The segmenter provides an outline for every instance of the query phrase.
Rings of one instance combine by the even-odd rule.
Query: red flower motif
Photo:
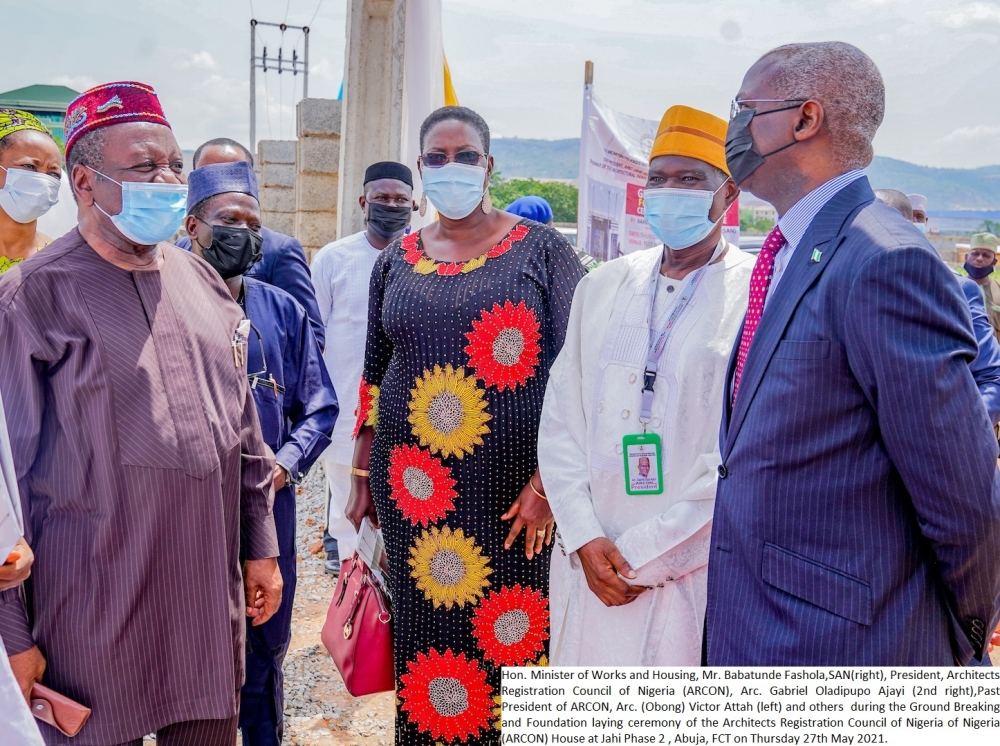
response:
[[[474,331],[465,334],[470,343],[465,349],[476,375],[483,380],[486,386],[495,385],[501,392],[506,388],[513,390],[519,385],[525,384],[529,378],[534,376],[540,353],[540,325],[533,310],[526,307],[522,300],[516,307],[508,300],[504,305],[494,304],[492,312],[483,310],[480,319],[472,321]]]
[[[486,673],[475,660],[467,660],[464,653],[455,654],[448,648],[443,655],[431,648],[428,655],[417,653],[417,661],[407,661],[408,673],[401,676],[398,696],[403,703],[401,707],[421,731],[430,733],[432,738],[441,738],[447,741],[477,739],[482,731],[489,729],[492,717],[492,688],[486,681]]]
[[[414,266],[415,271],[422,274],[429,274],[435,272],[440,276],[451,276],[468,272],[484,265],[487,259],[498,257],[508,252],[514,244],[526,237],[530,231],[527,225],[517,224],[502,240],[483,255],[464,262],[438,262],[426,256],[419,243],[419,231],[411,233],[403,237],[400,245],[404,255],[404,260]]]
[[[388,471],[392,497],[405,517],[415,525],[428,525],[445,517],[447,511],[454,510],[454,499],[458,496],[454,488],[456,480],[452,478],[450,470],[438,459],[415,445],[402,445],[394,447],[390,455]]]
[[[357,418],[351,439],[357,439],[361,429],[365,425],[370,425],[374,428],[377,424],[377,406],[378,402],[379,388],[369,383],[362,378],[360,383],[359,392],[359,402],[355,414]]]
[[[549,613],[546,600],[539,592],[516,585],[512,587],[503,586],[499,592],[491,591],[475,610],[472,621],[473,629],[472,633],[486,658],[497,666],[510,665],[522,665],[537,658],[544,649],[544,641],[548,639]]]

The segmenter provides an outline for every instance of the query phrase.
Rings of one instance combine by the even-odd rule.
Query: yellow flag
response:
[[[447,60],[442,52],[444,67],[444,102],[445,106],[458,106],[459,102],[455,92]]]

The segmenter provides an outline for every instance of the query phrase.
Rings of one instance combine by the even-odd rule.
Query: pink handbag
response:
[[[331,655],[350,694],[356,697],[381,692],[394,690],[393,643],[390,604],[384,591],[367,566],[355,553],[343,566],[321,635],[323,643]]]

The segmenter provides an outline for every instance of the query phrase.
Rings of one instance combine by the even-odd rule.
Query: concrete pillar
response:
[[[296,141],[291,140],[263,140],[258,142],[258,154],[256,160],[256,168],[260,193],[263,225],[275,231],[294,236],[295,228]]]
[[[403,121],[403,60],[406,6],[405,0],[347,0],[347,45],[345,57],[343,125],[342,130],[338,206],[338,235],[345,236],[363,229],[363,216],[357,201],[363,185],[364,170],[375,161],[400,159]]]
[[[295,199],[295,223],[294,234],[302,244],[309,262],[321,247],[338,237],[337,210],[341,148],[341,101],[324,99],[302,99],[297,105],[297,142],[295,148]]]

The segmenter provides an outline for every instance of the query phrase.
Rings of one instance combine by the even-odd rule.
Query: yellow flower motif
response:
[[[492,714],[494,718],[494,728],[497,730],[502,730],[502,704],[500,696],[494,696],[493,701],[496,706],[492,710]]]
[[[444,606],[447,610],[456,605],[461,606],[467,603],[474,603],[483,596],[483,589],[491,585],[487,577],[493,572],[487,565],[489,558],[482,556],[481,551],[472,537],[466,538],[461,528],[454,530],[447,526],[440,529],[433,527],[428,531],[424,531],[410,550],[411,557],[407,562],[412,568],[411,575],[417,582],[417,588],[423,591],[426,599],[432,601],[434,607]]]
[[[443,459],[453,454],[460,459],[473,452],[474,446],[483,444],[482,435],[490,432],[486,424],[492,417],[484,411],[487,404],[482,390],[478,388],[474,377],[466,375],[464,368],[453,369],[449,363],[444,369],[436,364],[433,372],[425,371],[422,377],[416,380],[416,388],[411,390],[409,422],[414,436],[419,438],[420,445],[429,448],[432,454],[440,452]]]
[[[549,664],[547,656],[543,654],[538,660],[537,662],[529,662],[525,664],[525,667],[548,667]]]
[[[380,388],[373,384],[370,389],[371,399],[370,407],[364,424],[373,427],[377,427],[378,417],[378,407]]]

